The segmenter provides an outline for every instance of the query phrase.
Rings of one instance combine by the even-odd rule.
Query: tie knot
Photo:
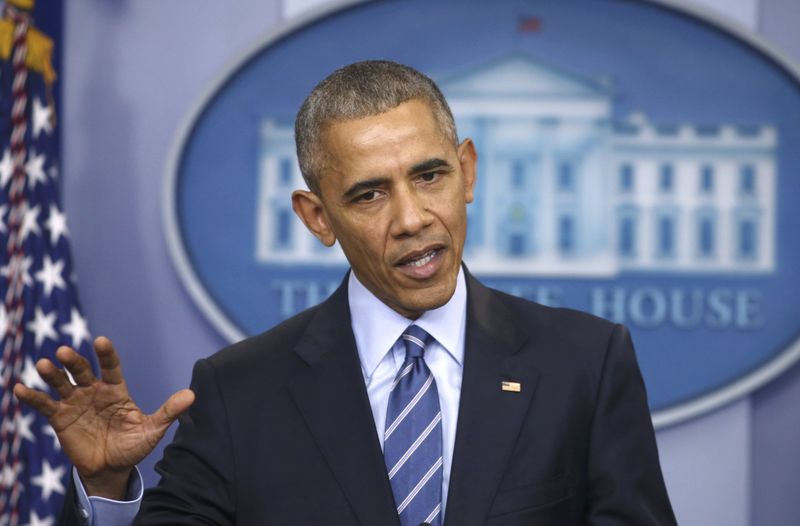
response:
[[[423,357],[424,352],[426,347],[433,338],[424,330],[416,325],[411,325],[406,330],[402,336],[406,350],[407,359]]]

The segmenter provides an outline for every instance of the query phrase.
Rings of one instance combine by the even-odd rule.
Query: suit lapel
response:
[[[538,371],[521,360],[518,352],[527,339],[527,334],[513,322],[515,316],[492,293],[467,273],[468,300],[464,368],[457,428],[449,486],[445,524],[463,526],[483,523],[509,460],[538,379]],[[501,389],[501,381],[511,381],[521,383],[521,392],[508,392]]]
[[[320,449],[360,522],[364,525],[399,525],[393,498],[377,436],[351,327],[345,279],[344,283],[327,302],[321,305],[304,338],[297,346],[296,352],[310,367],[296,379],[290,390]]]

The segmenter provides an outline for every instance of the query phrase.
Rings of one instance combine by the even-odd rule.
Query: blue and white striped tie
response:
[[[389,398],[384,437],[384,456],[398,512],[402,526],[418,526],[424,522],[437,526],[441,525],[442,455],[442,418],[435,380],[423,357],[426,346],[432,341],[432,337],[419,327],[412,325],[401,336],[406,349],[406,358],[393,384]]]

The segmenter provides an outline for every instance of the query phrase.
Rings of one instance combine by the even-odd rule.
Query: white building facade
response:
[[[478,178],[475,202],[468,207],[469,227],[464,257],[473,272],[485,275],[615,276],[622,272],[772,272],[775,264],[775,208],[777,132],[770,126],[696,125],[691,123],[655,124],[639,113],[620,123],[613,120],[613,94],[607,82],[579,78],[517,54],[438,81],[453,111],[461,137],[472,137],[479,152]],[[293,215],[290,192],[304,185],[297,166],[291,124],[268,119],[262,123],[255,256],[260,263],[345,265],[342,251],[325,249]]]

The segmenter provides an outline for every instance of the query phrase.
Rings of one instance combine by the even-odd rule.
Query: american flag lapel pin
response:
[[[521,392],[521,385],[519,382],[503,381],[501,383],[501,390],[507,392],[513,392],[517,393]]]

